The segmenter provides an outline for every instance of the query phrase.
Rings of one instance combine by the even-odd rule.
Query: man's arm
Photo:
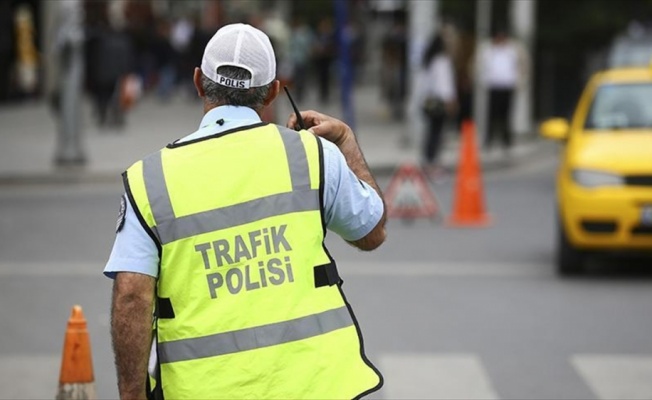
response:
[[[350,169],[358,178],[371,186],[383,201],[383,215],[375,227],[365,236],[359,240],[348,242],[362,250],[368,251],[373,250],[379,246],[384,242],[386,235],[385,227],[386,219],[386,209],[381,191],[370,171],[354,134],[350,127],[343,122],[332,117],[313,111],[300,112],[304,122],[309,131],[335,144],[343,154]],[[297,119],[295,114],[292,114],[287,122],[287,126],[292,128],[297,125]]]
[[[111,316],[111,333],[117,371],[119,394],[121,399],[146,399],[145,385],[147,377],[147,366],[152,337],[152,317],[154,297],[155,279],[150,276],[138,273],[118,272],[114,282]]]

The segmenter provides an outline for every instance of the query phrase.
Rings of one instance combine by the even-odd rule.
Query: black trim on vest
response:
[[[151,391],[148,395],[148,400],[166,400],[162,388],[162,381],[160,363],[160,356],[158,352],[158,344],[156,347],[157,362],[156,363],[156,376],[155,378],[156,382],[156,386]],[[157,337],[158,326],[158,322],[156,322],[157,327],[152,331],[152,338]],[[147,387],[151,387],[149,373],[148,372],[147,381]]]
[[[146,399],[149,400],[154,400],[154,394],[151,388],[151,384],[149,374],[148,375],[146,378]]]
[[[159,381],[160,378],[156,380],[156,385],[152,390],[149,373],[146,378],[146,396],[147,400],[164,400],[164,396],[162,391],[162,387]],[[161,366],[157,365],[157,371],[160,376],[160,367]]]
[[[163,319],[171,319],[175,318],[175,314],[170,298],[165,298],[157,297],[157,312],[156,317]]]
[[[315,137],[317,144],[318,148],[319,170],[319,192],[320,210],[324,239],[327,233],[325,219],[324,194],[325,177],[324,166],[324,159],[323,146],[321,140],[317,137]]]
[[[379,390],[384,384],[384,377],[380,372],[371,362],[367,357],[364,351],[364,342],[361,330],[357,319],[354,314],[351,306],[345,296],[341,286],[338,288],[343,300],[346,305],[348,309],[356,329],[359,340],[360,346],[360,355],[364,362],[368,366],[376,373],[379,378],[379,382],[376,386],[361,393],[354,397],[354,400],[360,399],[370,394]]]
[[[123,182],[128,199],[140,223],[145,231],[148,235],[153,240],[157,247],[159,255],[159,274],[160,272],[160,261],[162,254],[162,247],[156,236],[146,222],[139,209],[137,206],[129,185],[128,175],[126,171],[122,173],[123,178]]]
[[[270,124],[266,122],[261,122],[250,125],[243,126],[221,132],[211,135],[194,139],[189,141],[179,142],[180,139],[171,143],[166,146],[167,148],[172,149],[208,140],[221,137],[229,134],[250,129],[253,129]]]

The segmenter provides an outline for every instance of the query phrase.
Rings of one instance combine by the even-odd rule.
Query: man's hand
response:
[[[111,332],[118,378],[119,395],[122,400],[131,399],[146,399],[145,386],[147,376],[147,367],[152,335],[152,317],[154,298],[155,279],[151,276],[135,273],[119,272],[114,280],[111,319]]]
[[[384,204],[384,200],[380,189],[370,171],[354,134],[350,127],[345,123],[333,117],[312,110],[301,112],[301,116],[308,131],[333,143],[338,147],[344,156],[351,171],[361,180],[367,183],[377,192]],[[375,228],[364,237],[359,240],[350,243],[359,249],[368,251],[376,248],[384,242],[386,235],[385,227],[386,217],[386,206],[383,215]],[[293,112],[290,116],[287,122],[287,127],[294,129],[298,122],[297,116]]]
[[[322,137],[327,140],[335,144],[339,147],[347,140],[351,137],[353,137],[353,133],[350,127],[342,121],[327,115],[311,110],[302,112],[301,115],[307,130],[318,136]],[[287,127],[294,129],[298,124],[298,120],[296,114],[292,113],[287,122]]]

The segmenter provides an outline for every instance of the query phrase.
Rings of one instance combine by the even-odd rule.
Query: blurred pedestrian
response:
[[[129,39],[125,33],[113,28],[107,21],[102,21],[95,25],[87,27],[86,58],[86,76],[88,88],[94,103],[98,127],[123,128],[125,121],[125,115],[121,105],[121,96],[122,80],[133,71],[133,50]]]
[[[503,149],[508,155],[513,143],[513,136],[510,119],[514,95],[515,91],[524,78],[524,64],[523,53],[515,41],[508,36],[507,31],[503,26],[497,26],[493,32],[491,42],[480,54],[480,74],[489,91],[489,122],[484,144],[485,150],[490,150],[495,140],[499,138]]]
[[[350,66],[352,70],[352,80],[356,83],[360,80],[359,71],[363,66],[365,62],[366,42],[367,39],[361,22],[353,20],[349,20],[344,29],[344,39],[348,44],[350,62]]]
[[[130,42],[134,48],[135,60],[135,70],[141,80],[144,92],[148,92],[156,87],[158,83],[158,67],[154,50],[158,26],[153,7],[153,2],[147,1],[128,1],[125,7],[124,13],[127,27],[126,31],[130,38]]]
[[[38,89],[38,72],[39,65],[38,52],[36,47],[34,17],[32,10],[27,4],[22,4],[16,9],[15,16],[15,26],[17,49],[17,61],[16,65],[17,73],[17,85],[22,95],[28,97],[32,97]]]
[[[196,90],[191,80],[182,78],[189,76],[192,76],[194,69],[197,65],[201,65],[204,50],[211,37],[210,33],[202,27],[198,18],[194,19],[194,31],[188,48],[187,59],[185,63],[185,67],[181,76],[181,85],[188,88],[188,92],[192,101],[198,101],[199,99],[196,94]]]
[[[460,127],[463,121],[472,119],[473,89],[474,82],[473,77],[474,68],[473,67],[473,60],[475,49],[475,41],[473,36],[468,29],[463,28],[458,30],[458,39],[456,43],[456,50],[454,54],[453,61],[455,72],[459,109],[457,115],[457,125]]]
[[[288,86],[290,82],[292,74],[292,65],[289,56],[289,50],[291,31],[289,24],[281,16],[279,11],[273,8],[267,10],[261,15],[260,28],[268,37],[275,51],[276,76],[282,86]],[[278,120],[278,111],[274,104],[265,108],[262,118],[263,122],[273,122]]]
[[[426,128],[424,138],[423,154],[424,160],[424,169],[428,176],[436,181],[445,175],[445,171],[440,162],[440,153],[442,145],[444,124],[448,118],[454,116],[457,109],[457,98],[455,84],[455,75],[452,61],[445,47],[443,39],[440,35],[436,35],[431,41],[425,51],[422,62],[422,70],[418,87],[421,92],[419,96],[421,100],[423,114],[426,120]]]
[[[292,66],[289,53],[290,52],[291,28],[284,18],[280,15],[279,11],[275,9],[271,9],[266,11],[263,17],[261,29],[269,38],[275,50],[277,65],[277,75],[282,84],[287,84],[292,74]]]
[[[383,66],[381,70],[382,76],[382,92],[389,105],[391,111],[391,115],[394,120],[403,120],[405,112],[405,103],[407,92],[407,35],[404,17],[401,13],[395,16],[394,24],[384,37],[382,43],[382,60]]]
[[[192,40],[195,35],[196,27],[194,20],[187,17],[176,19],[172,26],[170,36],[170,41],[175,53],[175,85],[180,87],[185,93],[191,93],[193,88],[190,83],[181,82],[180,77],[189,75],[197,64],[192,64],[190,58]]]
[[[195,27],[193,23],[190,19],[186,18],[180,18],[175,21],[172,24],[170,35],[170,41],[172,46],[178,54],[184,54],[187,50],[194,34]]]
[[[249,25],[232,23],[218,30],[206,47],[201,66],[195,69],[193,80],[206,112],[197,131],[138,161],[123,174],[126,194],[122,199],[114,247],[104,273],[114,280],[111,329],[121,399],[145,398],[148,387],[153,387],[153,398],[247,398],[357,398],[381,388],[382,377],[365,356],[359,327],[343,294],[337,269],[324,244],[325,228],[333,231],[358,249],[373,250],[385,240],[385,214],[381,193],[365,162],[352,130],[340,120],[312,111],[300,113],[308,130],[295,131],[297,115],[290,116],[286,127],[261,122],[261,115],[280,92],[273,48],[267,35]]]
[[[314,34],[310,28],[305,22],[302,17],[295,16],[291,28],[291,32],[289,50],[289,54],[292,65],[292,84],[297,102],[302,102],[305,94],[306,85],[310,71],[310,63],[315,39]]]
[[[179,58],[179,54],[173,46],[171,36],[171,22],[165,18],[160,18],[156,23],[156,32],[152,46],[152,50],[155,62],[155,68],[157,72],[156,94],[160,101],[165,102],[169,101],[175,89],[177,77],[177,63]]]
[[[12,2],[4,1],[0,1],[0,103],[9,100],[11,91],[11,82],[12,72],[15,60],[15,34],[13,25]]]
[[[329,102],[330,98],[332,71],[332,66],[336,58],[337,52],[337,41],[335,28],[331,17],[323,17],[318,23],[314,51],[314,62],[317,75],[318,85],[318,97],[321,104],[325,104]]]

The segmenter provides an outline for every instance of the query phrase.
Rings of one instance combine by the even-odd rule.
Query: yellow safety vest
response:
[[[136,163],[125,172],[124,179],[128,195],[144,227],[159,246],[161,258],[157,287],[158,315],[155,325],[158,337],[159,383],[165,398],[292,399],[346,399],[359,398],[382,387],[382,376],[365,356],[361,334],[351,308],[344,296],[335,264],[324,245],[322,151],[319,140],[307,131],[296,132],[276,125],[261,123],[186,143],[172,144]]]

